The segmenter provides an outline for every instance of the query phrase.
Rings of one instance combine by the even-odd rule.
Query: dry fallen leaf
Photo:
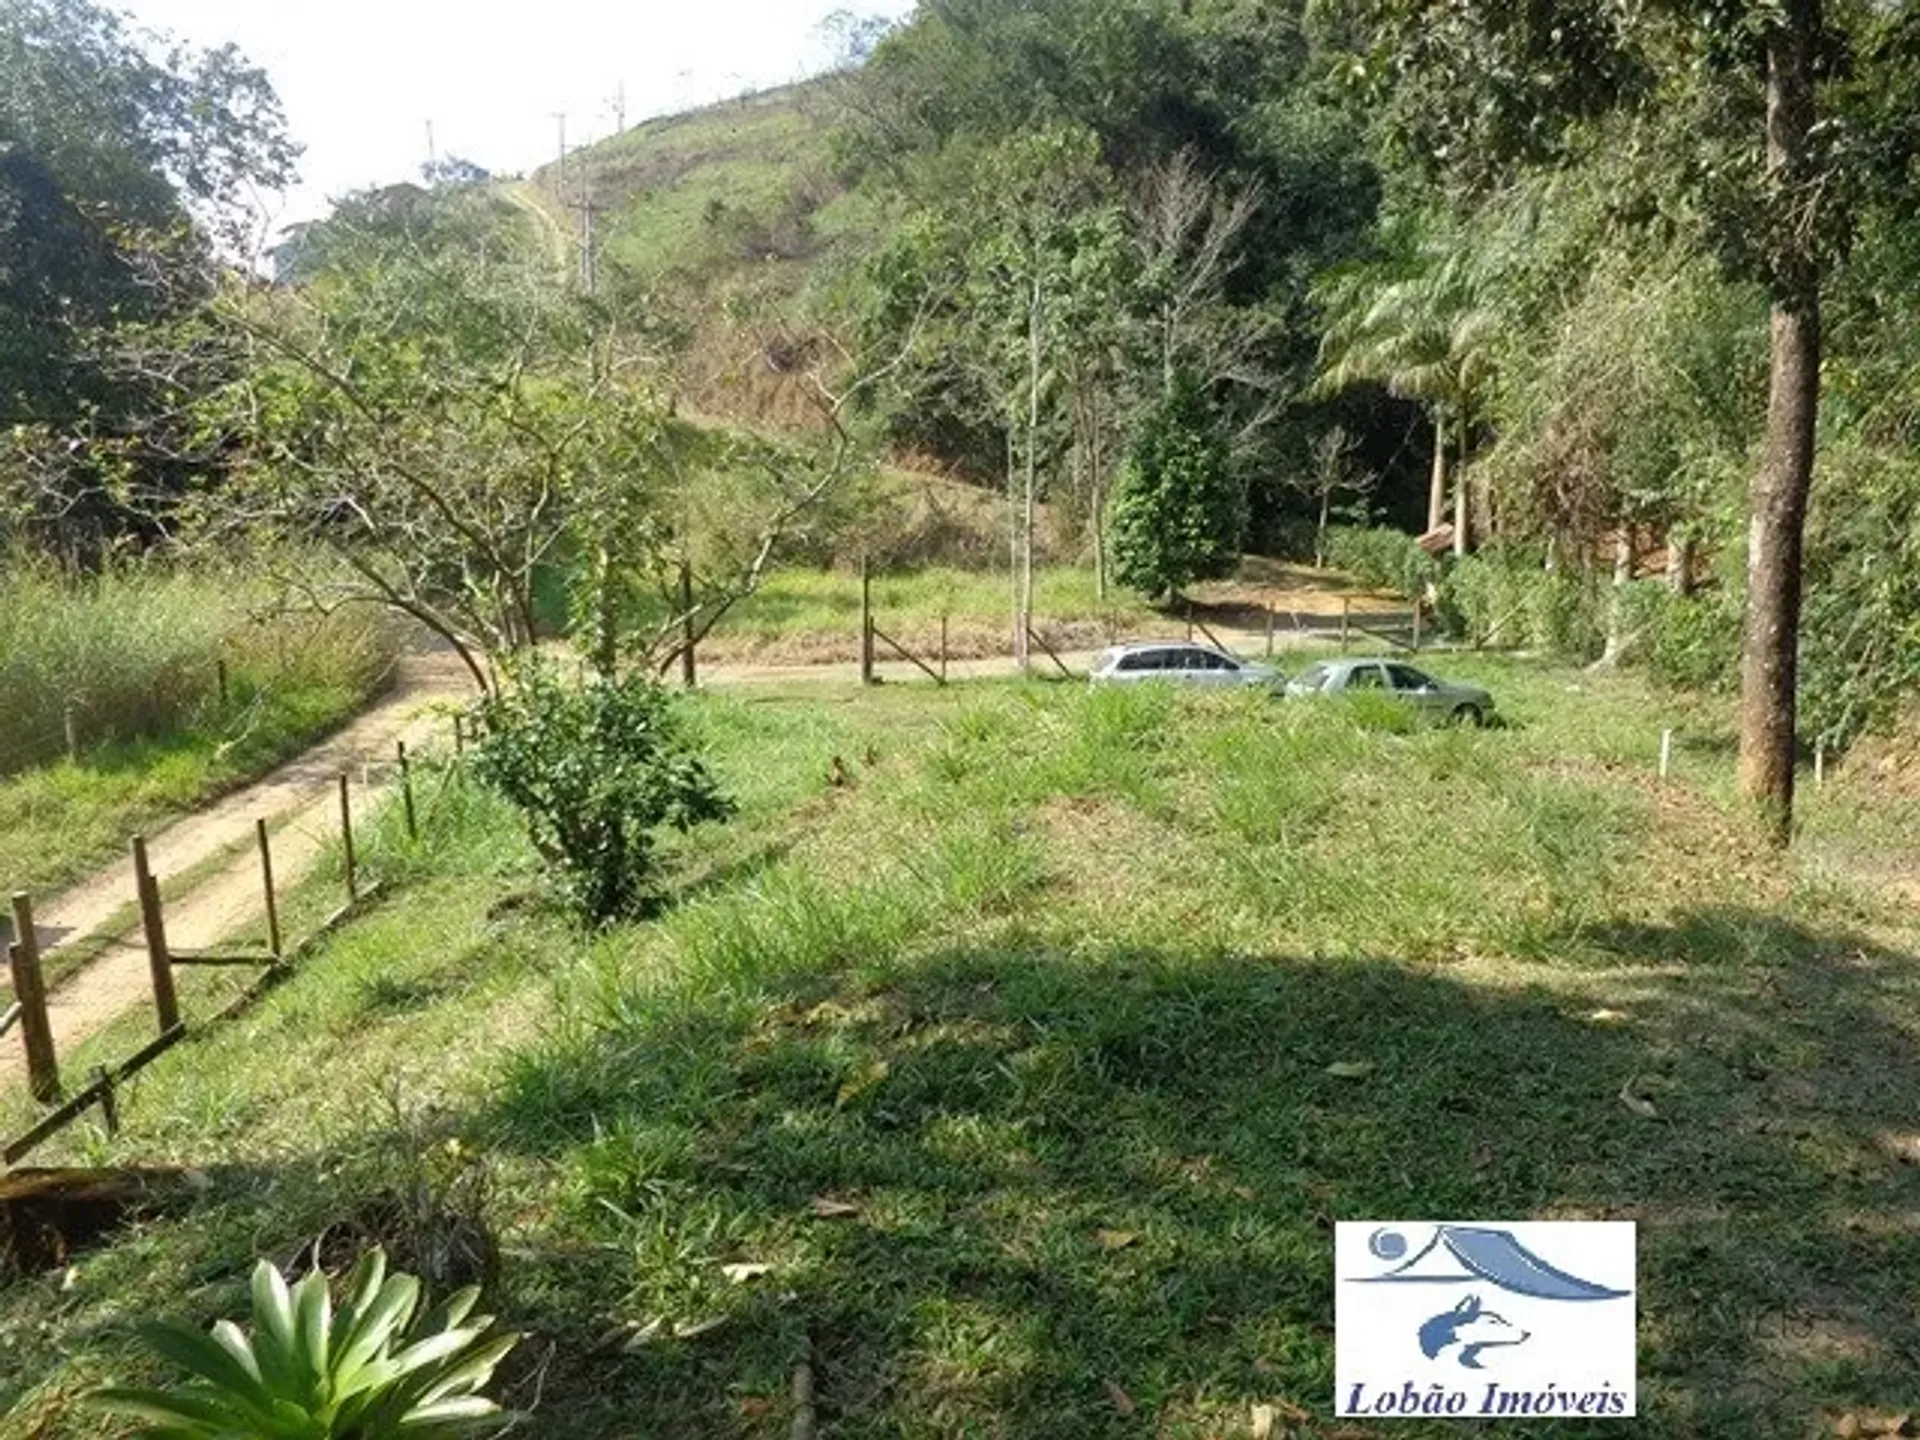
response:
[[[811,1202],[811,1211],[817,1218],[831,1219],[852,1218],[861,1214],[860,1205],[828,1196],[815,1196]]]
[[[1586,1018],[1589,1023],[1604,1025],[1613,1025],[1627,1022],[1630,1017],[1624,1012],[1607,1008],[1602,1008],[1589,1013]]]
[[[1131,1418],[1137,1414],[1137,1405],[1128,1393],[1115,1382],[1108,1380],[1104,1384],[1110,1399],[1118,1412],[1124,1417]]]
[[[772,1267],[764,1263],[734,1263],[721,1266],[722,1273],[730,1280],[736,1283],[744,1283],[768,1274]]]
[[[725,1317],[715,1317],[703,1320],[675,1325],[672,1332],[675,1339],[692,1339],[714,1331],[726,1323]]]
[[[1122,1249],[1137,1243],[1139,1236],[1133,1232],[1103,1228],[1096,1231],[1094,1237],[1096,1243],[1103,1249],[1111,1251]]]
[[[1338,1078],[1363,1078],[1372,1072],[1374,1068],[1372,1062],[1354,1061],[1334,1062],[1326,1067],[1326,1074]]]
[[[1630,1077],[1621,1088],[1618,1098],[1629,1110],[1645,1119],[1659,1119],[1657,1110],[1651,1102],[1634,1092],[1634,1084],[1638,1077]]]
[[[1256,1404],[1251,1407],[1251,1430],[1252,1440],[1271,1440],[1277,1418],[1276,1412],[1273,1406],[1266,1404]]]

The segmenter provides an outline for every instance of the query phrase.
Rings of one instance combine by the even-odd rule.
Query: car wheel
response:
[[[1480,728],[1484,723],[1484,717],[1480,708],[1472,704],[1466,704],[1455,709],[1450,716],[1451,723],[1464,727]]]

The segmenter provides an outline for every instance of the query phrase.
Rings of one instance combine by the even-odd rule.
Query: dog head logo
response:
[[[1468,1296],[1452,1308],[1431,1317],[1421,1325],[1418,1334],[1422,1352],[1432,1360],[1450,1348],[1458,1346],[1457,1364],[1468,1369],[1482,1369],[1480,1356],[1483,1351],[1520,1345],[1529,1338],[1530,1332],[1513,1324],[1502,1316],[1484,1308],[1479,1296]]]
[[[1357,1278],[1368,1284],[1471,1285],[1476,1289],[1448,1309],[1424,1318],[1417,1329],[1420,1349],[1429,1360],[1449,1358],[1467,1369],[1481,1369],[1489,1352],[1524,1344],[1534,1332],[1487,1307],[1477,1291],[1488,1286],[1531,1301],[1584,1303],[1616,1299],[1632,1293],[1587,1280],[1552,1264],[1521,1243],[1509,1230],[1483,1227],[1440,1225],[1426,1244],[1414,1252],[1403,1234],[1391,1229],[1379,1229],[1368,1239],[1368,1252],[1389,1267],[1381,1273]]]

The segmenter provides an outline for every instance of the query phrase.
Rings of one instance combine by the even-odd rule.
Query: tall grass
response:
[[[287,617],[256,621],[251,612],[264,598],[258,586],[228,574],[132,567],[83,578],[67,577],[45,564],[18,555],[0,564],[0,775],[61,756],[71,736],[82,750],[166,733],[198,722],[219,698],[219,666],[227,667],[229,703],[245,704],[287,682],[365,693],[392,658],[392,636],[372,618],[337,617],[323,624]]]

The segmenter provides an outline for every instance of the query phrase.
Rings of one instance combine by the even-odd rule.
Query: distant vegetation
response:
[[[118,566],[79,580],[19,556],[0,573],[0,888],[40,888],[73,879],[80,870],[117,852],[131,833],[253,776],[349,718],[389,677],[402,636],[386,616],[363,609],[326,617],[274,611],[271,587],[230,570]]]

